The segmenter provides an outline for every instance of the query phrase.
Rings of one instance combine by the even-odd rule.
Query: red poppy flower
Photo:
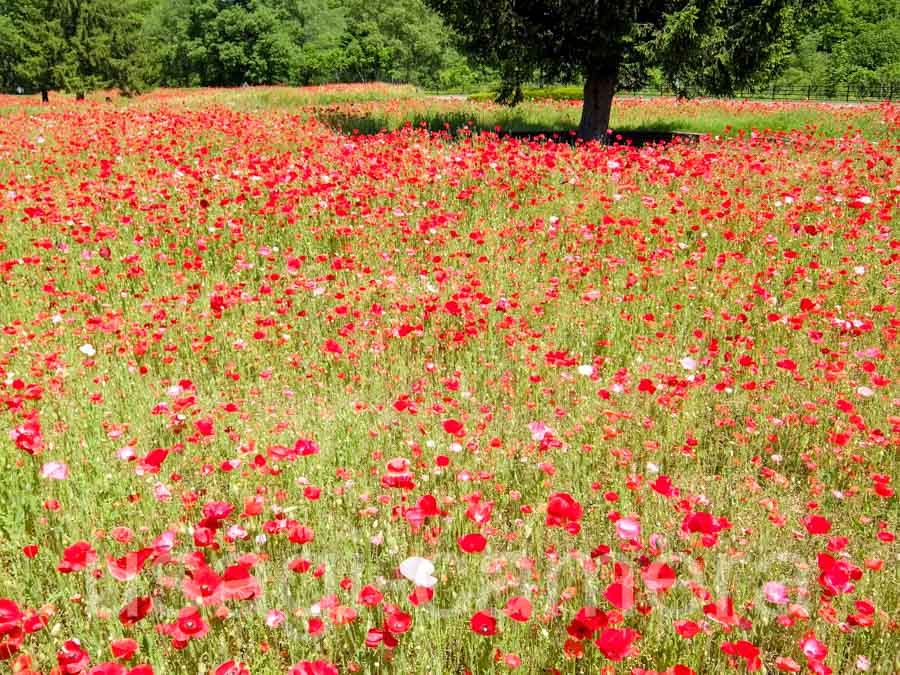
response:
[[[480,635],[487,636],[493,636],[496,632],[496,619],[489,613],[484,611],[480,611],[471,616],[470,625],[472,631]]]
[[[583,607],[578,612],[575,617],[569,624],[567,628],[567,633],[574,638],[580,640],[589,638],[597,631],[607,625],[608,617],[606,613],[594,607]]]
[[[817,580],[827,596],[853,592],[855,585],[851,582],[861,580],[862,574],[860,569],[846,560],[837,560],[828,554],[820,553],[817,557],[817,563],[821,573]]]
[[[468,534],[458,539],[458,544],[461,550],[467,553],[479,553],[485,550],[487,539],[482,535],[478,533],[474,533],[472,534]]]
[[[466,517],[478,526],[485,525],[490,522],[495,502],[493,501],[478,501],[469,505],[465,513]]]
[[[324,350],[328,353],[338,355],[342,354],[344,350],[339,343],[332,339],[329,339],[325,341]]]
[[[663,496],[667,497],[678,496],[679,490],[673,486],[670,476],[660,475],[655,481],[649,484],[653,490]]]
[[[525,596],[516,596],[509,599],[504,610],[504,614],[511,619],[520,622],[526,622],[530,619],[532,612],[532,604]]]
[[[412,622],[412,617],[408,614],[403,612],[396,608],[393,608],[393,611],[386,613],[385,628],[393,634],[401,634],[407,632],[411,626]]]
[[[128,670],[120,664],[115,662],[105,662],[92,667],[87,671],[87,675],[128,675]]]
[[[210,605],[219,604],[222,600],[221,589],[222,579],[217,573],[204,564],[198,568],[189,572],[182,585],[183,592],[190,601],[200,604]]]
[[[790,657],[779,656],[775,660],[775,665],[777,669],[783,672],[797,673],[802,672],[803,666]]]
[[[802,652],[806,658],[815,661],[820,661],[826,658],[828,654],[828,649],[826,645],[817,639],[812,631],[808,631],[801,639],[799,644]]]
[[[302,661],[292,666],[286,675],[339,675],[338,668],[329,662],[321,660],[315,661]]]
[[[223,663],[213,671],[213,675],[251,675],[249,668],[243,662],[237,662],[233,660],[230,660]]]
[[[551,495],[548,500],[547,508],[546,525],[553,527],[564,527],[570,523],[576,523],[582,519],[583,511],[581,504],[574,499],[570,494],[563,492],[559,492]]]
[[[113,640],[110,644],[111,653],[115,658],[125,660],[130,660],[138,650],[139,645],[135,640],[128,638],[122,638],[124,639]]]
[[[302,545],[314,541],[314,533],[312,528],[297,523],[290,527],[288,531],[288,540],[293,543]]]
[[[831,529],[831,523],[828,519],[818,515],[809,515],[804,518],[803,522],[806,529],[811,535],[820,535],[827,534]]]
[[[225,568],[222,578],[221,592],[223,600],[249,600],[259,596],[262,590],[258,580],[250,574],[251,565],[246,563],[239,563]]]
[[[117,580],[124,582],[132,580],[140,574],[146,562],[156,551],[151,548],[147,548],[132,552],[130,552],[121,558],[115,559],[110,556],[107,557],[107,568],[111,576]]]
[[[79,673],[86,669],[90,661],[89,655],[77,639],[67,641],[63,644],[62,648],[57,654],[57,662],[62,672],[72,674]]]
[[[43,438],[41,432],[41,424],[36,420],[29,420],[14,428],[10,433],[10,436],[17,447],[30,455],[38,455],[43,447]]]
[[[640,573],[645,586],[648,590],[660,593],[664,592],[671,588],[676,583],[676,574],[674,570],[664,563],[656,563],[651,564]]]
[[[430,602],[433,598],[434,594],[434,590],[428,587],[416,586],[407,598],[413,606],[419,606]]]
[[[85,569],[89,565],[93,564],[97,559],[97,553],[87,541],[79,541],[65,549],[63,553],[63,558],[57,568],[60,573],[71,573]]]
[[[704,614],[713,620],[726,626],[736,626],[741,624],[742,620],[734,611],[732,596],[726,596],[713,603],[709,603],[703,606]]]
[[[385,636],[385,630],[378,628],[371,628],[366,632],[365,645],[369,648],[374,649],[383,643]]]
[[[25,632],[22,627],[14,624],[7,624],[6,629],[0,632],[0,660],[5,660],[10,659],[22,648],[25,638]]]
[[[674,624],[676,632],[682,637],[686,639],[691,639],[700,632],[701,628],[696,622],[689,620],[676,620]]]
[[[596,646],[607,659],[614,661],[619,661],[631,655],[635,652],[632,643],[640,637],[639,633],[632,629],[608,629],[604,630],[601,634],[595,641]]]
[[[726,642],[722,644],[720,648],[723,653],[744,659],[748,672],[754,672],[761,669],[762,663],[759,657],[760,651],[758,647],[745,640],[741,640],[734,642]]]
[[[121,623],[125,626],[131,626],[143,619],[149,614],[153,607],[153,602],[150,596],[144,597],[136,597],[125,606],[120,612],[118,616]]]
[[[631,578],[628,578],[624,580],[611,583],[604,592],[604,597],[615,607],[621,610],[626,611],[633,607],[635,600],[635,590]]]
[[[445,432],[451,435],[461,437],[465,435],[465,430],[462,422],[454,419],[448,419],[443,421],[443,428]]]
[[[381,603],[383,598],[383,594],[375,588],[373,586],[367,585],[360,590],[357,600],[359,603],[370,607],[374,607]]]
[[[721,527],[718,521],[710,514],[706,512],[692,512],[685,516],[682,523],[682,529],[686,532],[693,533],[714,534],[720,531]]]
[[[172,633],[173,639],[180,640],[200,639],[208,633],[209,628],[199,611],[196,607],[187,607],[180,610]]]
[[[19,623],[23,619],[23,614],[15,602],[6,598],[0,598],[0,634],[6,633],[13,626]]]
[[[0,660],[10,658],[22,648],[26,632],[21,623],[25,617],[15,602],[5,598],[0,598]]]
[[[638,391],[646,393],[651,394],[656,392],[656,385],[649,379],[645,378],[641,379],[638,385]]]

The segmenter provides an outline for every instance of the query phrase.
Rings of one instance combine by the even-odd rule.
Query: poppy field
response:
[[[898,345],[900,107],[623,100],[614,115],[655,118],[661,105],[703,114],[804,115],[797,130],[731,129],[690,144],[627,146],[515,140],[490,131],[450,135],[399,122],[379,134],[341,133],[308,112],[264,100],[254,91],[156,93],[125,104],[63,102],[43,109],[4,100],[0,132],[0,665],[3,672],[77,674],[612,673],[894,673],[899,666]],[[371,98],[346,88],[303,94],[351,120],[362,111],[394,120],[423,107],[450,116],[492,115],[490,103],[390,99],[379,84]],[[551,117],[566,109],[556,102],[529,104]]]

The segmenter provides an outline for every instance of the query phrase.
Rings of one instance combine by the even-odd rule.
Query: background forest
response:
[[[422,0],[0,0],[0,89],[8,92],[33,93],[58,89],[77,94],[100,88],[117,88],[128,94],[154,87],[231,86],[281,83],[299,85],[338,82],[393,81],[439,90],[468,90],[496,85],[500,75],[465,58],[456,36]],[[827,90],[831,86],[869,86],[900,81],[900,5],[894,0],[833,0],[795,26],[795,47],[785,60],[779,83]]]

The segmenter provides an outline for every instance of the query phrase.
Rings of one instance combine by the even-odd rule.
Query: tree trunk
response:
[[[578,137],[586,141],[591,140],[605,140],[609,124],[611,108],[615,87],[615,77],[607,75],[596,75],[592,74],[585,80],[582,114],[578,130]]]
[[[42,103],[49,103],[49,91],[45,89],[41,89],[41,97]]]

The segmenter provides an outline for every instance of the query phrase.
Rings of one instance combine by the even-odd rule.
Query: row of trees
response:
[[[831,0],[809,17],[796,46],[789,57],[779,84],[808,87],[831,96],[848,84],[858,91],[878,92],[883,85],[891,82],[896,88],[900,83],[900,3],[895,0]]]
[[[127,93],[151,86],[232,86],[246,84],[389,80],[442,88],[464,86],[484,77],[501,80],[500,98],[513,103],[521,97],[521,86],[540,73],[544,79],[585,82],[581,136],[594,137],[606,130],[613,93],[622,87],[636,87],[655,79],[683,94],[703,93],[726,94],[774,80],[788,66],[782,77],[809,84],[819,80],[896,78],[900,72],[900,4],[895,0],[139,0],[137,0],[0,0],[0,88],[44,92],[59,88],[81,94],[95,88],[116,87]]]
[[[419,0],[164,0],[157,2],[145,25],[145,35],[154,48],[159,67],[158,80],[167,85],[227,85],[273,83],[311,84],[332,81],[401,81],[435,87],[461,86],[474,79],[474,73],[453,45],[453,36],[438,16]]]
[[[419,0],[0,0],[0,89],[46,92],[55,88],[77,93],[105,87],[119,88],[127,93],[153,86],[235,86],[243,84],[287,83],[300,85],[336,81],[403,81],[430,87],[459,87],[471,84],[481,76],[455,47],[455,37],[438,15]]]
[[[149,1],[135,0],[0,0],[0,85],[7,91],[33,90],[42,92],[45,101],[51,89],[62,89],[83,95],[86,91],[107,86],[116,86],[127,93],[143,85],[144,58],[149,56],[138,48],[137,40],[150,5]]]

